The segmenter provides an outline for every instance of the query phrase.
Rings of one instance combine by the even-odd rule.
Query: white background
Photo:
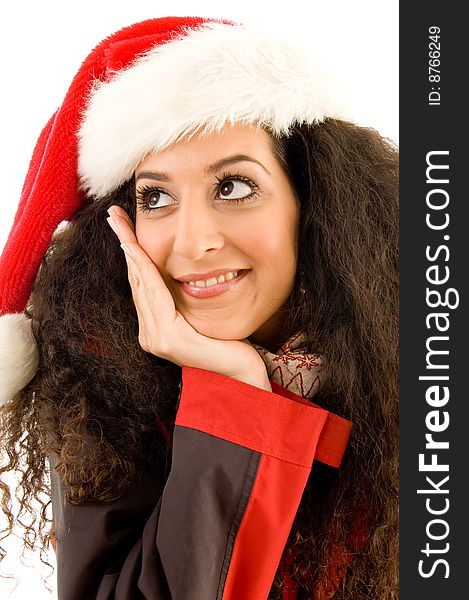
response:
[[[373,127],[398,143],[398,0],[288,0],[275,4],[271,1],[235,0],[224,4],[218,0],[171,0],[165,4],[149,0],[64,2],[59,0],[24,0],[20,2],[1,2],[0,14],[2,33],[0,40],[1,71],[0,122],[0,161],[2,176],[0,199],[0,250],[6,241],[34,145],[43,126],[61,102],[74,75],[87,54],[100,40],[122,27],[147,18],[172,15],[191,15],[229,18],[247,23],[252,22],[288,31],[318,52],[322,61],[330,66],[349,91],[357,123]],[[50,600],[56,597],[53,591],[48,592],[41,580],[41,568],[37,560],[28,558],[29,568],[20,563],[18,542],[14,538],[1,544],[9,550],[7,557],[0,566],[0,575],[12,574],[19,582],[0,578],[0,598]],[[54,577],[48,582],[54,587]],[[0,528],[4,521],[0,515]]]

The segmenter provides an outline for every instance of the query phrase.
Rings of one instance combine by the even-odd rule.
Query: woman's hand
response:
[[[140,247],[134,233],[132,223],[125,211],[121,207],[112,206],[109,210],[108,223],[118,237],[125,254],[128,270],[128,275],[139,324],[139,342],[144,350],[182,366],[194,367],[218,373],[270,391],[271,387],[263,361],[255,349],[246,341],[219,340],[205,336],[196,331],[176,309],[174,301],[157,268],[145,251]]]

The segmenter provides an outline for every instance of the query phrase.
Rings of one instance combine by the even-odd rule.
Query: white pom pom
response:
[[[8,314],[0,317],[0,405],[7,402],[31,380],[37,370],[38,364],[38,350],[31,326],[31,321],[24,314]]]

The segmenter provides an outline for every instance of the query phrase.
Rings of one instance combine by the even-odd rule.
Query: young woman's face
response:
[[[282,334],[283,317],[280,311],[292,291],[297,263],[296,241],[299,211],[297,200],[286,174],[273,151],[271,138],[265,131],[245,126],[227,126],[221,132],[182,141],[165,150],[148,156],[136,169],[135,180],[137,201],[136,234],[139,243],[155,263],[174,299],[176,307],[189,323],[202,334],[219,339],[243,339],[249,337],[255,342],[269,346]]]

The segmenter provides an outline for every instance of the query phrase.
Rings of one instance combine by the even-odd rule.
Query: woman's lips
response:
[[[231,289],[238,284],[240,280],[244,277],[248,270],[240,270],[222,273],[216,277],[209,277],[203,280],[186,281],[178,281],[179,285],[184,292],[190,296],[198,298],[207,298],[219,295],[224,293]],[[214,283],[216,279],[218,283]],[[202,281],[206,284],[202,285]]]

